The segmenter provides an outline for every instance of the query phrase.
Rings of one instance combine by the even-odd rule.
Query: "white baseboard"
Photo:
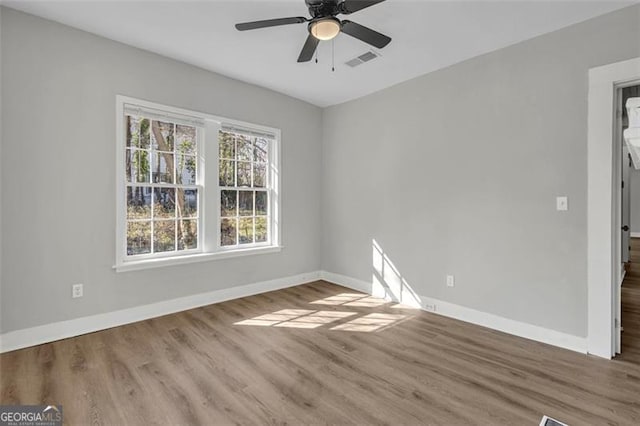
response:
[[[587,338],[576,336],[514,320],[428,297],[418,295],[417,305],[423,310],[496,330],[517,336],[544,343],[582,353],[587,353]],[[349,288],[377,296],[381,296],[380,289],[376,289],[373,282],[368,282],[350,277],[321,270],[320,277],[324,280]],[[399,301],[387,294],[386,298]],[[416,303],[409,303],[415,305]]]
[[[208,292],[126,309],[100,314],[24,329],[8,332],[0,335],[0,353],[50,342],[110,328],[182,311],[225,301],[295,286],[320,279],[320,272],[316,271],[309,273]]]
[[[640,232],[630,232],[630,237],[633,238],[640,238]]]
[[[322,279],[351,289],[378,296],[384,296],[372,283],[346,276],[325,271],[317,271],[309,273],[199,294],[107,313],[94,315],[0,334],[0,353],[72,337],[169,314],[225,301],[290,287]],[[426,311],[468,322],[518,336],[583,353],[587,352],[587,339],[540,327],[419,295],[419,307]]]
[[[358,291],[369,294],[373,294],[373,284],[368,282],[343,275],[330,272],[326,271],[320,271],[320,279],[332,283],[336,284]]]

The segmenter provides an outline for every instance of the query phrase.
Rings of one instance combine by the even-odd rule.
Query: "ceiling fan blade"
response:
[[[386,0],[344,0],[339,6],[340,13],[345,14],[350,14],[369,7],[385,1]]]
[[[342,32],[369,44],[377,48],[384,48],[391,40],[391,38],[385,35],[366,27],[351,21],[343,20],[342,23]]]
[[[249,22],[241,23],[235,25],[237,30],[242,31],[257,29],[262,28],[277,26],[292,24],[307,22],[307,19],[303,17],[290,17],[288,18],[282,18],[266,20]]]
[[[317,47],[319,43],[319,40],[309,34],[301,51],[297,62],[307,62],[312,59]]]

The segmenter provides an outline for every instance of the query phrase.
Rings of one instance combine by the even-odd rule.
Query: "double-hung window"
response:
[[[278,130],[119,96],[117,100],[118,147],[117,152],[117,225],[116,270],[127,270],[279,250],[278,226]]]
[[[249,244],[269,244],[269,190],[268,186],[269,176],[269,138],[263,135],[224,128],[219,133],[219,183],[221,207],[220,212],[220,245],[225,248],[234,248]]]

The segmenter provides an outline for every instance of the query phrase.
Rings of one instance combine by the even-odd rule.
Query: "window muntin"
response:
[[[125,140],[126,202],[126,257],[175,254],[180,252],[197,251],[199,247],[199,197],[197,153],[198,127],[175,123],[169,119],[161,120],[146,117],[143,111],[137,114],[125,113],[126,136]]]
[[[116,173],[117,222],[116,231],[116,270],[125,271],[280,251],[279,202],[279,130],[121,96],[116,96],[117,113],[116,126],[118,135]],[[226,154],[224,160],[232,161],[232,168],[226,168],[232,187],[220,188],[220,131],[244,137],[245,143],[233,141],[233,156]],[[221,228],[223,216],[235,228],[235,245],[221,245]],[[223,190],[242,191],[227,195],[226,212],[222,213],[221,198]]]
[[[218,137],[218,153],[219,169],[218,178],[220,207],[219,224],[219,247],[226,249],[240,248],[257,245],[269,245],[271,240],[271,221],[270,202],[271,194],[269,170],[269,164],[271,139],[267,137],[251,135],[227,130],[220,130]]]

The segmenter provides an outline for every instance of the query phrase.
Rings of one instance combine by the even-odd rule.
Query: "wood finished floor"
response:
[[[630,262],[625,265],[626,272],[622,287],[622,325],[625,331],[622,333],[621,350],[621,354],[616,358],[631,361],[640,365],[640,238],[631,238]]]
[[[543,413],[573,425],[640,425],[640,366],[632,355],[609,361],[568,351],[421,311],[402,308],[329,283],[316,283],[231,301],[0,355],[1,404],[62,404],[66,424],[82,425],[97,424],[128,425],[169,424],[354,424],[537,425]],[[625,344],[630,350],[638,347],[638,333],[625,325]],[[625,321],[630,321],[639,309],[625,301]]]

